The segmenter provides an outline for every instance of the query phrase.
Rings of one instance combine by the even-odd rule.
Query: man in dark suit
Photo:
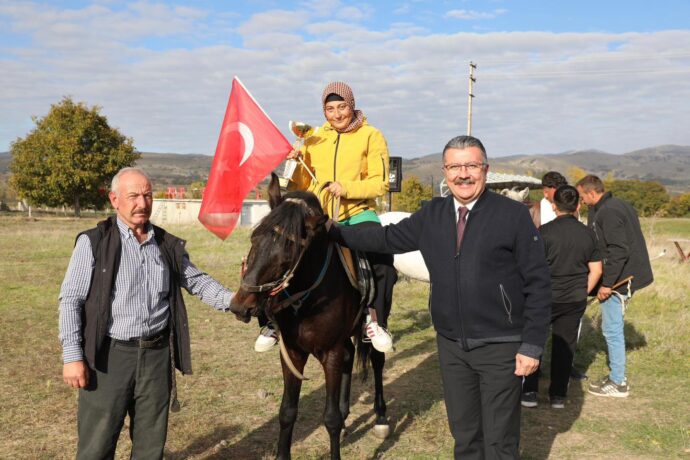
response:
[[[524,205],[485,189],[488,167],[486,149],[479,140],[470,136],[459,136],[450,140],[443,150],[443,171],[452,196],[436,198],[406,219],[395,225],[368,228],[331,226],[330,233],[333,238],[354,249],[384,253],[401,253],[420,250],[430,273],[430,309],[435,329],[449,426],[455,441],[454,456],[462,459],[519,458],[521,379],[537,369],[546,338],[550,316],[551,292],[550,279],[541,239]]]

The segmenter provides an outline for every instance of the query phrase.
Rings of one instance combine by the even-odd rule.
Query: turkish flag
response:
[[[290,144],[236,76],[232,84],[232,88],[208,181],[204,193],[198,220],[209,230],[223,240],[233,231],[241,214],[243,201],[247,194],[277,166],[284,160],[292,148]]]

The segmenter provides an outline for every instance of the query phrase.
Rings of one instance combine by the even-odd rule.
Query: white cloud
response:
[[[307,19],[307,14],[299,11],[275,10],[254,14],[248,21],[238,27],[238,31],[243,35],[248,35],[279,32],[296,31],[306,23]]]
[[[448,11],[445,15],[446,17],[465,20],[492,19],[507,12],[507,10],[503,9],[497,9],[490,12],[480,12],[472,10],[458,9]]]
[[[339,9],[336,13],[337,17],[343,20],[360,21],[367,18],[371,15],[371,11],[367,9],[367,10],[353,6],[347,6]]]
[[[413,24],[397,24],[386,30],[372,31],[360,24],[337,20],[335,14],[316,17],[308,11],[267,11],[240,23],[237,14],[228,11],[220,20],[241,34],[244,49],[221,39],[212,45],[159,48],[146,47],[146,40],[161,33],[176,36],[223,36],[222,32],[209,29],[214,19],[203,11],[149,4],[114,10],[106,3],[70,11],[29,4],[4,2],[0,7],[0,18],[28,39],[20,44],[0,44],[0,151],[8,149],[10,142],[31,129],[30,115],[44,115],[64,94],[103,108],[103,113],[143,150],[213,153],[233,77],[237,74],[285,134],[288,119],[321,124],[320,94],[327,81],[347,80],[354,89],[358,106],[385,135],[393,155],[418,156],[439,151],[448,139],[466,130],[468,61],[477,62],[473,128],[494,155],[561,151],[582,148],[595,148],[616,153],[666,143],[690,145],[690,104],[690,30],[622,34],[521,32],[432,34]]]

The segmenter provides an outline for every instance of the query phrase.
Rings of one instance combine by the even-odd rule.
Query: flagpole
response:
[[[277,130],[278,128],[276,124],[261,106],[251,93],[245,86],[237,76],[234,76],[234,78],[240,85],[253,101],[276,128]]]

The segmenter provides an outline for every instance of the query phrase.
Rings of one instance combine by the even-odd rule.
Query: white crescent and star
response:
[[[240,167],[250,156],[253,152],[254,142],[254,138],[253,134],[251,130],[247,125],[239,121],[230,123],[225,130],[225,135],[229,135],[231,132],[236,131],[240,134],[243,140],[244,144],[244,150],[242,158],[239,164]]]

